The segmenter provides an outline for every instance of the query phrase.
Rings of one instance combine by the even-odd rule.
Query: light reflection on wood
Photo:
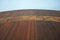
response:
[[[51,21],[60,22],[60,17],[50,16],[15,16],[17,17],[12,17],[0,18],[0,23],[2,23],[8,21],[8,22],[13,21],[24,21],[31,20],[35,20],[46,21]],[[9,20],[10,20],[11,21],[9,21]]]

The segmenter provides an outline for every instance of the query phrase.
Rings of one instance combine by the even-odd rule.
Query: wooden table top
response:
[[[60,11],[48,10],[17,10],[13,11],[1,12],[0,13],[0,40],[60,40]]]

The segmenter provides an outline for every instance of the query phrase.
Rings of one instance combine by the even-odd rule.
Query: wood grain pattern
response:
[[[19,11],[15,11],[1,12],[0,15],[0,40],[60,40],[60,11],[54,11],[44,10],[46,11],[42,10],[19,10],[21,11],[17,10]],[[51,13],[52,13],[52,14],[51,15]]]
[[[60,24],[59,26],[60,22],[55,22],[41,21],[18,21],[16,22],[9,22],[3,23],[1,24],[0,22],[0,40],[60,40]]]
[[[50,16],[36,16],[32,15],[34,16],[18,16],[12,17],[0,18],[0,23],[6,22],[9,21],[7,22],[14,21],[27,21],[30,20],[28,21],[33,20],[36,21],[34,20],[41,21],[49,21],[60,22],[60,17]]]

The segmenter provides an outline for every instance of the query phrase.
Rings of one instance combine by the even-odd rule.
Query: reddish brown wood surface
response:
[[[16,22],[12,22],[0,23],[0,40],[60,40],[60,23],[58,22],[47,22],[43,21],[45,22],[41,21],[18,21]]]
[[[15,21],[15,20],[18,20],[19,18],[17,19],[15,18],[14,17],[17,17],[17,16],[22,16],[23,15],[24,16],[24,15],[35,15],[35,16],[54,16],[54,17],[60,17],[60,14],[59,15],[60,11],[41,11],[41,10],[35,10],[33,11],[33,10],[26,10],[24,11],[23,9],[22,11],[11,11],[11,12],[2,12],[0,13],[0,40],[60,40],[60,19],[58,18],[59,19],[59,21],[57,22],[57,20],[56,21],[44,21],[44,20],[22,20],[22,21]],[[11,19],[6,19],[6,18],[10,18],[11,17]],[[51,13],[53,13],[51,14]],[[29,14],[28,13],[29,13]],[[13,18],[12,18],[13,17]],[[2,19],[3,19],[3,20]],[[6,20],[5,19],[6,19]]]

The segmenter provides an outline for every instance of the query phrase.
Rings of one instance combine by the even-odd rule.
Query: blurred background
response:
[[[15,10],[28,9],[40,9],[53,10],[59,10],[60,12],[60,0],[0,0],[0,12],[6,11]]]

